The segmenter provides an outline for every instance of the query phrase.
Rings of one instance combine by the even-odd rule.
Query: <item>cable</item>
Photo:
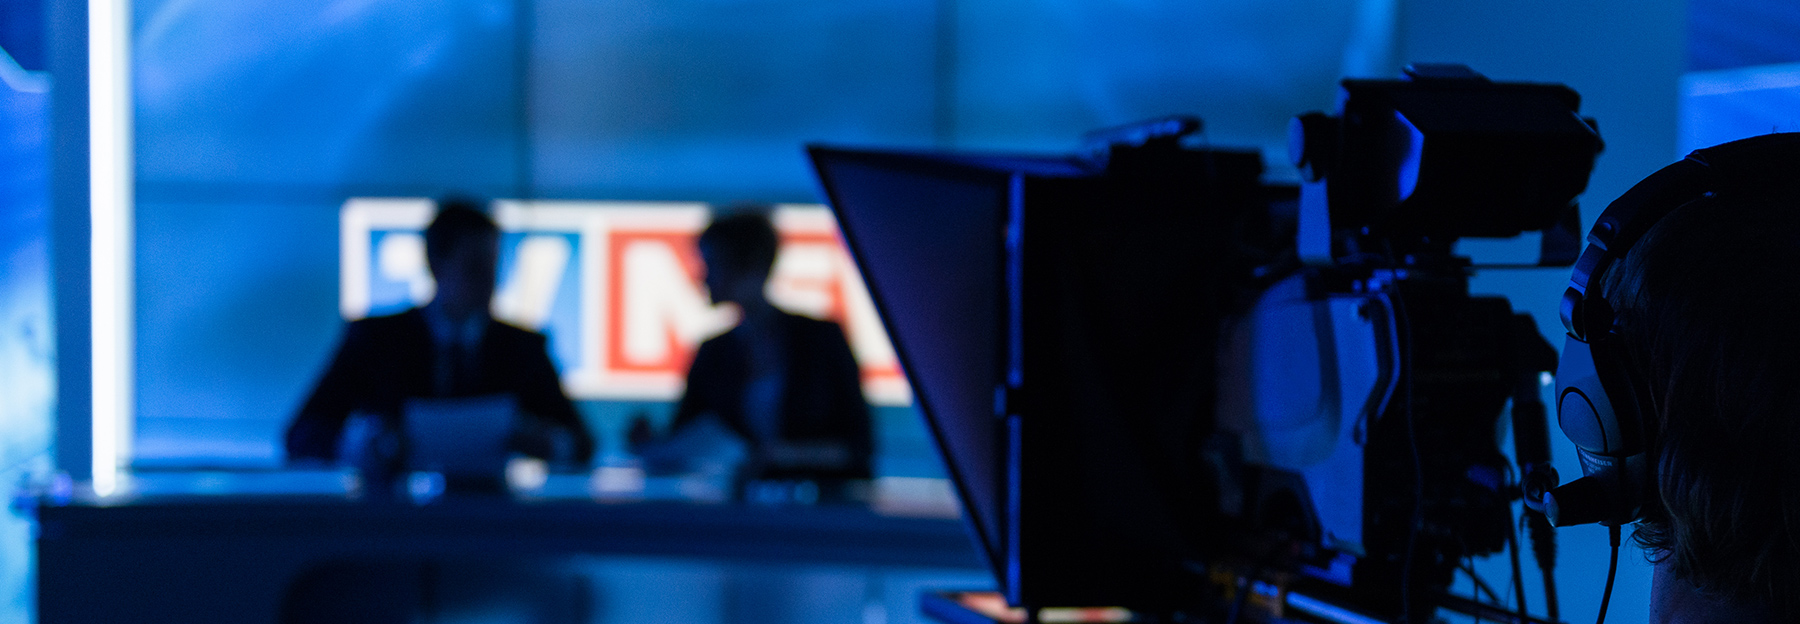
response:
[[[1486,595],[1489,603],[1499,605],[1505,602],[1494,589],[1472,568],[1472,559],[1470,564],[1465,564],[1463,571],[1470,577],[1472,582],[1482,593]]]
[[[1515,594],[1518,613],[1522,616],[1528,613],[1525,598],[1520,550],[1520,539],[1517,533],[1516,527],[1512,521],[1511,507],[1509,504],[1507,508],[1509,530],[1506,535],[1511,569],[1511,584]]]
[[[1486,594],[1490,603],[1500,605],[1504,605],[1504,600],[1500,598],[1498,593],[1473,569],[1470,557],[1465,556],[1465,563],[1459,565],[1459,569],[1465,573],[1471,580],[1480,592]]]
[[[1549,570],[1544,570],[1543,574],[1544,580],[1545,598],[1547,605],[1547,610],[1548,618],[1554,622],[1561,622],[1560,611],[1556,591],[1554,576],[1553,572]]]
[[[1469,553],[1470,549],[1461,536],[1456,536],[1458,544],[1463,555],[1452,574],[1456,571],[1461,571],[1469,578],[1473,586],[1471,593],[1471,601],[1475,603],[1493,605],[1504,606],[1504,602],[1488,583],[1476,571],[1474,567],[1474,557]],[[1484,603],[1481,597],[1482,592],[1486,594],[1488,600]],[[1481,620],[1478,614],[1475,619]]]
[[[1472,569],[1471,557],[1465,554],[1463,561],[1460,565],[1461,569],[1469,576],[1472,585],[1471,596],[1471,601],[1480,604],[1480,590],[1487,589],[1486,584]],[[1478,609],[1474,616],[1474,624],[1482,624],[1482,618]],[[1491,598],[1495,597],[1491,589],[1487,592]]]
[[[1533,552],[1543,578],[1544,596],[1548,619],[1553,622],[1561,621],[1558,595],[1556,590],[1554,572],[1556,553],[1555,532],[1542,513],[1526,510],[1519,519],[1519,524],[1528,526],[1532,543]]]
[[[1410,318],[1405,308],[1404,293],[1400,292],[1400,279],[1391,244],[1383,240],[1393,284],[1394,295],[1391,299],[1401,332],[1402,344],[1402,356],[1399,368],[1404,382],[1404,408],[1407,437],[1414,470],[1414,505],[1412,519],[1407,541],[1406,556],[1402,570],[1402,588],[1401,596],[1403,621],[1412,622],[1411,598],[1412,588],[1411,577],[1414,565],[1418,534],[1423,524],[1424,506],[1424,472],[1416,432],[1413,401],[1414,381],[1412,375],[1413,353],[1413,338],[1411,331]]]
[[[1500,595],[1505,596],[1511,596],[1514,590],[1512,582],[1509,577],[1508,584],[1503,591],[1499,592]],[[1504,607],[1505,603],[1504,598],[1496,602],[1497,605]]]
[[[1596,624],[1604,624],[1605,619],[1614,583],[1617,568],[1621,529],[1618,525],[1609,527],[1609,538],[1611,549],[1611,554],[1604,592]]]

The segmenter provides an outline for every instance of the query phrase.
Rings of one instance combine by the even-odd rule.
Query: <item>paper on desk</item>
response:
[[[728,475],[735,472],[748,456],[748,444],[715,416],[704,415],[662,440],[645,445],[639,453],[647,471],[653,474],[670,474],[699,473]]]
[[[407,464],[410,469],[457,475],[504,476],[509,454],[508,441],[518,421],[517,400],[511,393],[472,397],[409,399],[403,407],[404,430],[407,440]]]

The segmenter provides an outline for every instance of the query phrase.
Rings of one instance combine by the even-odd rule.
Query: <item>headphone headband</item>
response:
[[[1560,312],[1565,327],[1571,334],[1584,340],[1611,327],[1612,313],[1594,286],[1609,267],[1627,254],[1651,227],[1677,208],[1725,189],[1740,193],[1764,192],[1795,184],[1796,171],[1782,169],[1783,159],[1769,156],[1800,152],[1800,133],[1782,133],[1753,137],[1694,151],[1685,158],[1652,174],[1615,199],[1598,217],[1587,238],[1588,243],[1575,264]]]
[[[1560,319],[1570,334],[1585,339],[1610,327],[1612,322],[1611,313],[1600,296],[1597,282],[1611,265],[1623,257],[1653,225],[1676,208],[1704,196],[1710,186],[1710,167],[1697,151],[1683,160],[1663,168],[1637,184],[1610,204],[1596,220],[1587,238],[1588,242],[1573,268],[1568,289],[1564,296]]]

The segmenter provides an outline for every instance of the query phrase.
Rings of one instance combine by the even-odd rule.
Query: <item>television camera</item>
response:
[[[810,155],[944,457],[974,533],[1008,603],[1037,619],[1049,608],[1115,604],[1148,621],[1226,621],[1296,617],[1339,622],[1426,621],[1441,607],[1513,623],[1555,621],[1553,534],[1539,514],[1527,519],[1548,596],[1547,620],[1527,614],[1513,508],[1526,474],[1548,470],[1549,442],[1539,377],[1555,369],[1556,352],[1504,298],[1470,296],[1471,261],[1455,252],[1458,238],[1541,235],[1538,266],[1568,265],[1579,249],[1576,206],[1601,146],[1595,123],[1578,115],[1579,95],[1562,85],[1493,82],[1461,66],[1414,66],[1402,80],[1344,80],[1337,112],[1301,114],[1290,127],[1290,156],[1303,177],[1299,185],[1264,184],[1257,152],[1192,147],[1199,119],[1175,117],[1090,133],[1080,154],[1055,157],[809,148]],[[1512,552],[1515,596],[1470,600],[1445,592],[1467,559],[1506,551]],[[927,610],[956,622],[968,605],[943,595],[926,601]],[[1503,457],[1497,425],[1510,399],[1515,458]]]

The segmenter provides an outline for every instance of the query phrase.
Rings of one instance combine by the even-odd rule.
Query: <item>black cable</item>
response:
[[[1414,564],[1418,534],[1423,524],[1424,474],[1416,432],[1413,404],[1413,394],[1414,386],[1412,374],[1413,350],[1410,319],[1406,311],[1397,268],[1397,263],[1390,243],[1383,241],[1388,261],[1393,290],[1392,300],[1402,343],[1402,356],[1400,364],[1400,372],[1404,381],[1404,411],[1408,444],[1414,469],[1414,506],[1411,525],[1408,534],[1406,556],[1402,570],[1402,591],[1401,596],[1403,621],[1412,622],[1411,598],[1412,588],[1411,576]]]
[[[1508,584],[1504,590],[1499,594],[1507,596],[1511,595],[1513,591],[1513,585],[1509,578]],[[1500,600],[1496,603],[1504,609],[1505,600]]]
[[[1520,376],[1513,390],[1513,420],[1515,456],[1521,469],[1536,476],[1538,470],[1549,471],[1548,411],[1541,397],[1542,385],[1535,377],[1555,367],[1555,357],[1548,345],[1542,343],[1535,324],[1528,316],[1515,316],[1515,340],[1522,345],[1537,344],[1535,350],[1527,346],[1513,355]],[[1550,620],[1560,621],[1560,612],[1554,581],[1556,547],[1554,530],[1540,511],[1533,510],[1530,499],[1513,530],[1520,532],[1529,532],[1533,554],[1543,577],[1545,609]],[[1520,481],[1521,495],[1533,498],[1527,490],[1534,489]],[[1525,538],[1521,536],[1518,542],[1523,543]]]
[[[1617,568],[1621,528],[1616,525],[1609,527],[1609,538],[1611,549],[1611,554],[1604,592],[1596,624],[1604,624]]]
[[[1481,577],[1478,574],[1472,567],[1465,567],[1464,571],[1471,579],[1481,593],[1486,595],[1488,603],[1498,606],[1504,604],[1504,600],[1500,596],[1498,592]]]
[[[1507,509],[1509,530],[1506,535],[1511,568],[1511,583],[1514,591],[1518,613],[1522,616],[1528,613],[1524,594],[1520,546],[1520,541],[1516,526],[1512,521],[1510,504]]]
[[[1554,575],[1551,570],[1547,569],[1543,571],[1545,594],[1545,598],[1547,605],[1547,614],[1549,619],[1554,622],[1560,622],[1560,611],[1555,584]]]
[[[1472,563],[1472,557],[1465,557],[1465,562],[1459,567],[1470,579],[1479,593],[1487,595],[1488,603],[1497,606],[1504,606],[1504,601],[1500,596],[1474,569]],[[1478,593],[1475,602],[1481,602]]]
[[[1542,513],[1526,512],[1525,516],[1529,524],[1533,550],[1543,578],[1547,616],[1552,621],[1560,621],[1560,608],[1554,580],[1554,571],[1556,554],[1555,533]]]
[[[1545,606],[1548,619],[1553,622],[1561,621],[1558,595],[1555,586],[1554,573],[1556,549],[1554,528],[1550,526],[1546,517],[1541,513],[1526,509],[1515,524],[1515,529],[1522,532],[1529,531],[1533,553],[1542,576]]]
[[[1469,554],[1470,550],[1460,535],[1456,537],[1463,553],[1462,561],[1455,567],[1466,574],[1479,592],[1484,592],[1488,598],[1487,604],[1504,607],[1504,600],[1500,598],[1500,594],[1493,589],[1474,569],[1474,557]],[[1479,593],[1472,593],[1472,602],[1482,603]]]
[[[1461,568],[1469,576],[1473,588],[1471,591],[1471,600],[1479,605],[1480,601],[1480,590],[1487,589],[1486,584],[1474,571],[1472,567],[1472,558],[1465,554]],[[1482,616],[1478,609],[1473,618],[1475,624],[1482,624]],[[1489,588],[1488,593],[1491,599],[1495,594]]]

